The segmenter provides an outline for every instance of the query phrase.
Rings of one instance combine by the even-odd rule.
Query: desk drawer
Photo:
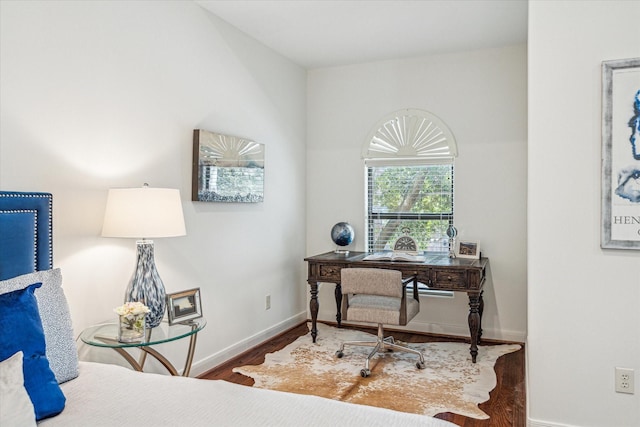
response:
[[[341,279],[341,270],[345,266],[341,264],[318,264],[314,275],[317,280],[322,282],[323,281],[335,283],[339,283]]]
[[[450,269],[434,269],[432,273],[432,282],[430,287],[436,289],[440,288],[447,289],[468,289],[468,286],[466,278],[466,271],[454,271]]]

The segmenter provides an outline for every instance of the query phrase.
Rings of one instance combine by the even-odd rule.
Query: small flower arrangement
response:
[[[143,314],[149,313],[150,309],[141,302],[127,302],[123,305],[115,308],[114,310],[118,315],[123,316]]]
[[[114,312],[118,314],[120,319],[119,326],[119,341],[124,342],[133,342],[140,341],[144,335],[145,321],[146,314],[150,312],[150,309],[141,302],[127,302],[123,305],[115,308]]]

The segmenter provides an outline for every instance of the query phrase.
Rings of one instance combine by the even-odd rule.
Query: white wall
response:
[[[112,309],[120,303],[135,262],[134,240],[100,238],[107,188],[137,186],[147,182],[156,187],[169,187],[181,189],[188,236],[156,240],[156,262],[168,292],[201,287],[204,311],[209,323],[198,340],[194,374],[305,317],[306,284],[304,275],[306,71],[252,40],[193,3],[180,1],[147,2],[1,1],[0,26],[0,188],[5,190],[46,191],[54,193],[54,262],[62,271],[76,332],[96,322],[115,318]],[[190,202],[192,133],[195,127],[250,138],[266,145],[265,202],[257,204],[226,204]],[[271,294],[272,309],[265,312],[265,295]],[[184,349],[168,349],[173,356],[181,356]],[[179,367],[184,359],[172,357]]]
[[[490,258],[489,281],[485,288],[484,337],[524,341],[526,334],[526,87],[527,76],[526,45],[504,48],[313,70],[308,74],[307,210],[307,256],[335,249],[330,237],[330,228],[338,221],[349,221],[355,228],[356,240],[351,249],[363,251],[365,244],[364,169],[361,150],[367,135],[381,118],[394,111],[406,108],[416,108],[430,111],[447,123],[457,140],[459,154],[455,166],[455,222],[461,238],[480,240],[483,254]],[[412,329],[468,336],[468,297],[458,293],[454,299],[426,298],[422,300],[421,313],[408,327]],[[319,291],[320,306],[319,319],[335,321],[334,285],[322,284]]]
[[[528,252],[529,288],[528,381],[529,417],[532,426],[640,426],[640,299],[640,251],[600,250],[601,75],[601,61],[640,56],[640,3],[628,1],[531,1],[529,13],[529,147]],[[635,396],[614,393],[614,370],[616,366],[632,368],[636,371]]]

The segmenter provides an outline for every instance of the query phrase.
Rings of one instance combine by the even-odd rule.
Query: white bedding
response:
[[[68,401],[64,410],[59,416],[43,420],[39,423],[45,427],[108,426],[225,426],[339,426],[343,427],[354,426],[380,427],[399,426],[430,426],[437,427],[454,426],[448,422],[429,417],[398,412],[385,409],[346,403],[313,396],[301,395],[254,388],[215,380],[203,380],[137,372],[119,366],[86,362],[80,362],[80,377],[60,385]]]

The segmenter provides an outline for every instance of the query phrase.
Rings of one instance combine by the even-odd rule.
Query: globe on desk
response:
[[[332,227],[331,232],[331,238],[334,243],[339,246],[342,247],[346,246],[352,243],[355,237],[355,233],[353,227],[349,223],[345,222],[339,222]],[[348,254],[349,250],[340,249],[336,249],[334,253]]]

